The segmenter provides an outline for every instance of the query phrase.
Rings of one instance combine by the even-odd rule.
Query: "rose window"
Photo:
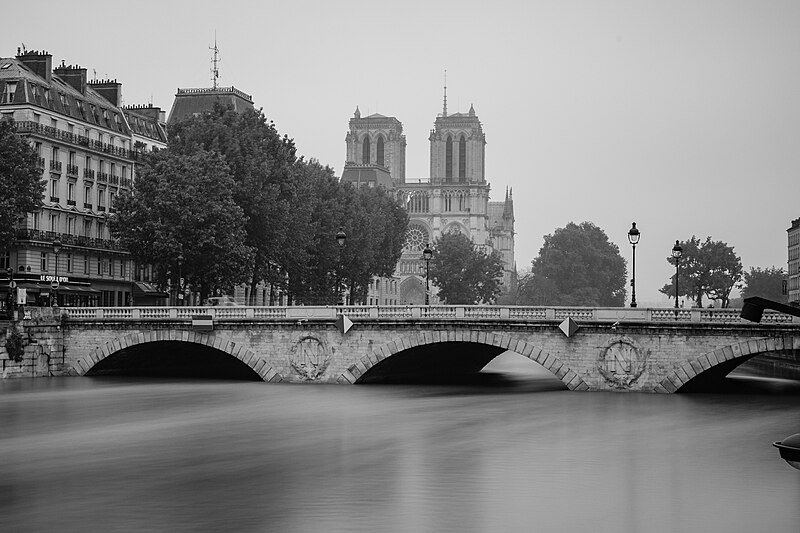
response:
[[[422,251],[428,242],[428,233],[424,227],[417,225],[410,225],[406,234],[406,239],[404,247],[406,250],[417,251]]]

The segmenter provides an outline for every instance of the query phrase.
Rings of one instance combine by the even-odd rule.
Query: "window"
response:
[[[384,143],[383,136],[379,134],[377,141],[377,164],[385,167],[384,158]]]
[[[446,140],[445,169],[445,178],[453,178],[453,145],[452,138],[449,134]],[[446,181],[451,181],[450,179],[446,179]]]
[[[2,254],[0,254],[0,271],[2,271],[7,270],[10,266],[10,252],[7,251]]]
[[[36,230],[40,229],[40,213],[38,212],[34,212],[33,215],[33,229],[37,229]]]
[[[50,231],[53,232],[58,232],[59,224],[59,216],[60,215],[51,213],[50,218]]]
[[[459,181],[465,181],[466,173],[466,138],[462,133],[459,143],[459,151],[458,162],[459,166],[458,171]]]
[[[109,191],[109,202],[108,204],[109,208],[113,209],[114,205],[115,198],[115,194],[113,191]]]
[[[57,161],[59,160],[59,151],[58,147],[53,147],[52,150],[52,161],[56,162]]]
[[[114,176],[116,172],[115,171],[115,165],[116,164],[112,163],[110,165],[110,174],[112,177]]]
[[[101,222],[98,222],[97,227],[97,238],[100,239],[104,239],[105,235],[105,224]]]
[[[40,266],[40,270],[43,272],[47,272],[48,270],[47,265],[48,267],[48,253],[46,252],[41,252]]]
[[[89,186],[85,186],[84,189],[84,207],[86,208],[90,208],[91,206],[91,187]]]
[[[89,273],[90,275],[90,270],[89,257],[85,255],[84,258],[84,274],[88,275]]]
[[[87,170],[91,170],[92,165],[92,161],[91,156],[87,155],[85,158],[85,167]]]
[[[67,220],[67,233],[70,235],[75,235],[76,222],[76,218],[74,217],[68,217]]]
[[[51,201],[58,201],[58,181],[56,180],[51,180],[50,183],[50,191]]]
[[[126,261],[124,260],[120,260],[120,277],[124,278],[126,275]]]
[[[13,103],[14,95],[16,91],[16,82],[10,82],[6,84],[5,89],[2,95],[2,99],[0,99],[0,103]]]
[[[74,205],[75,199],[75,183],[69,181],[68,186],[68,192],[67,199],[71,204],[69,205]]]
[[[370,164],[370,146],[369,137],[365,136],[363,140],[362,147],[362,164]]]
[[[92,224],[92,220],[85,220],[84,223],[84,236],[89,237],[91,237]]]
[[[105,209],[105,189],[98,189],[98,209]]]
[[[72,254],[67,252],[66,257],[66,270],[68,273],[72,273],[73,268],[72,261]]]
[[[34,149],[36,153],[40,156],[41,156],[42,147],[42,143],[40,142],[35,142],[34,145]]]
[[[74,166],[76,165],[76,152],[72,151],[70,151],[69,154],[68,164]]]

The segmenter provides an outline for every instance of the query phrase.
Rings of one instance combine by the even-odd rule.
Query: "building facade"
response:
[[[0,120],[14,120],[18,134],[29,141],[38,154],[41,171],[47,183],[41,209],[33,213],[20,213],[14,242],[8,250],[0,250],[0,276],[11,267],[17,287],[26,289],[29,305],[95,306],[129,306],[135,298],[134,266],[129,254],[111,237],[108,222],[114,214],[114,198],[131,188],[137,161],[145,150],[167,146],[162,120],[152,118],[155,108],[142,112],[120,107],[122,85],[115,80],[88,80],[86,68],[62,64],[53,69],[51,53],[19,50],[15,58],[0,58]],[[8,276],[0,282],[0,293],[9,291]]]
[[[406,139],[398,118],[375,114],[362,118],[358,108],[350,122],[346,138],[347,156],[341,180],[367,186],[383,185],[389,187],[408,210],[410,220],[403,252],[393,278],[397,288],[394,298],[387,298],[370,289],[369,298],[379,304],[424,304],[426,288],[426,266],[421,254],[426,244],[432,243],[443,234],[457,232],[466,235],[484,252],[498,251],[504,260],[503,291],[511,291],[516,280],[514,257],[514,219],[512,194],[507,189],[504,202],[490,202],[490,185],[485,176],[485,134],[473,107],[466,113],[447,114],[446,97],[443,112],[436,119],[430,134],[430,177],[406,179],[405,170]],[[430,302],[436,302],[435,290],[431,291]]]
[[[790,304],[800,306],[800,217],[792,221],[791,227],[787,229],[788,239],[788,274],[787,287],[788,301]]]

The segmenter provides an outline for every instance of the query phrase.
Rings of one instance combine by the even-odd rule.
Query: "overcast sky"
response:
[[[447,70],[448,112],[467,111],[472,103],[486,133],[486,175],[492,187],[492,200],[503,200],[506,187],[513,188],[516,219],[516,257],[518,269],[527,269],[542,245],[542,237],[571,222],[590,221],[603,228],[631,265],[627,231],[634,220],[643,234],[637,249],[637,299],[640,304],[667,302],[657,290],[668,282],[673,268],[665,261],[676,239],[710,236],[734,246],[745,267],[787,266],[787,228],[800,214],[800,2],[763,0],[575,1],[398,1],[241,2],[173,1],[123,3],[78,1],[40,3],[33,12],[26,3],[6,2],[1,12],[0,57],[13,57],[22,42],[30,50],[49,50],[55,63],[79,64],[100,77],[120,80],[126,105],[151,102],[169,112],[177,88],[210,86],[210,49],[216,35],[220,51],[221,86],[233,85],[249,94],[280,131],[295,139],[299,153],[332,166],[340,174],[345,158],[345,134],[354,110],[398,117],[407,136],[407,177],[429,176],[429,132],[442,108],[443,71]]]

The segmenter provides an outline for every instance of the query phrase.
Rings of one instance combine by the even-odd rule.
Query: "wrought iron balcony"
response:
[[[130,150],[116,147],[98,140],[92,140],[85,136],[79,135],[49,126],[44,126],[32,121],[19,121],[15,123],[17,132],[21,134],[36,134],[45,137],[80,146],[87,147],[93,150],[117,156],[122,158],[131,159],[135,157]]]
[[[84,171],[83,176],[85,180],[90,181],[94,181],[95,177],[95,171],[90,169],[84,169]]]
[[[74,200],[67,200],[67,205],[71,206],[75,206],[76,205],[76,201]]]
[[[60,161],[52,160],[50,162],[50,171],[53,172],[57,173],[61,173],[62,169],[62,164]]]
[[[98,181],[103,182],[108,182],[108,173],[104,172],[98,172]]]
[[[18,229],[15,234],[16,240],[21,241],[32,241],[49,244],[56,240],[60,240],[63,245],[81,247],[119,251],[125,251],[118,241],[114,240],[86,237],[56,232],[30,229]]]
[[[72,176],[77,177],[78,173],[78,166],[76,165],[69,164],[68,163],[66,172],[68,176]]]

